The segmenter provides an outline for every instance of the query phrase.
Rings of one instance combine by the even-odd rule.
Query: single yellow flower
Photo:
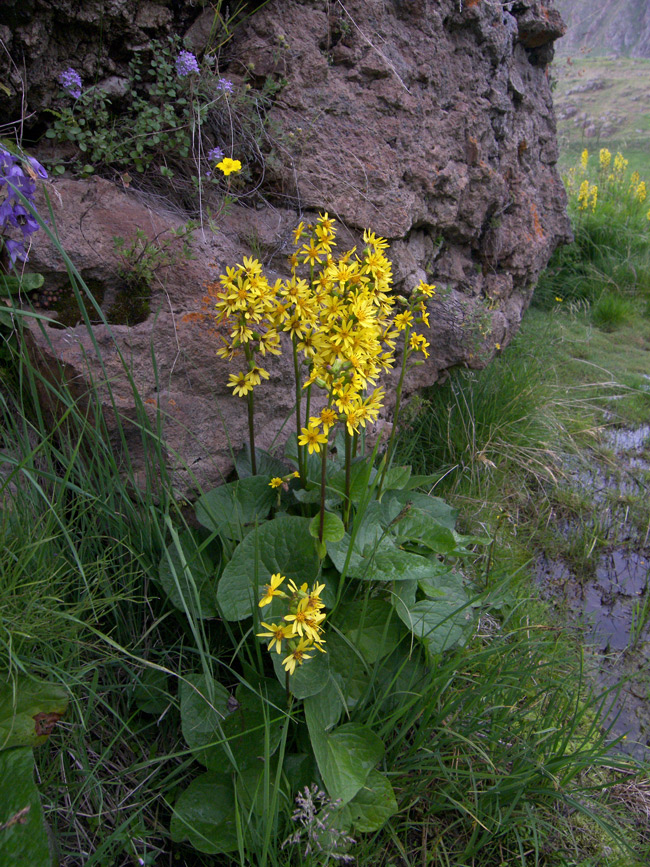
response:
[[[303,221],[301,221],[293,232],[294,245],[297,246],[303,234],[305,226]]]
[[[242,165],[239,160],[235,160],[229,157],[224,157],[221,162],[217,163],[216,168],[220,169],[225,176],[241,171]]]
[[[418,292],[430,298],[435,294],[435,285],[432,285],[421,282],[417,288]]]
[[[230,374],[229,376],[228,387],[232,388],[235,396],[246,396],[249,392],[253,390],[253,385],[249,380],[246,373],[240,372],[237,374]]]
[[[268,485],[275,489],[276,489],[280,487],[284,484],[283,479],[279,477],[273,477]]]
[[[298,438],[298,443],[301,447],[307,445],[309,454],[315,453],[319,453],[321,444],[327,443],[328,439],[327,435],[319,433],[318,429],[310,424],[305,428],[301,428],[301,434]]]
[[[264,586],[264,594],[259,603],[259,607],[263,607],[270,603],[275,596],[280,596],[286,598],[286,594],[282,591],[278,589],[286,577],[278,573],[276,573],[271,575],[270,583]]]
[[[273,651],[273,646],[275,643],[277,652],[279,655],[282,651],[281,643],[292,635],[292,629],[285,624],[268,624],[262,621],[260,626],[269,631],[261,633],[257,633],[257,637],[269,637],[271,640],[268,646],[269,651]]]
[[[284,660],[282,664],[290,675],[294,673],[296,665],[301,665],[304,659],[309,659],[313,657],[307,655],[306,651],[312,648],[312,644],[304,639],[302,639],[298,644]]]

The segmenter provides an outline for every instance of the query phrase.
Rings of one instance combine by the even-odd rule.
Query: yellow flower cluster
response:
[[[270,286],[257,260],[244,258],[244,264],[226,270],[226,274],[207,287],[214,302],[217,325],[226,322],[232,327],[217,354],[229,360],[244,352],[249,369],[230,376],[229,384],[236,395],[245,396],[270,375],[258,363],[258,355],[280,354],[280,331],[289,334],[295,351],[307,369],[304,388],[314,384],[326,391],[329,402],[319,415],[306,419],[297,441],[311,453],[319,452],[333,426],[344,421],[350,436],[377,419],[385,392],[377,384],[381,374],[394,366],[396,342],[404,331],[406,353],[420,352],[427,358],[429,344],[422,335],[410,334],[416,323],[429,325],[426,300],[435,294],[435,287],[421,282],[408,300],[392,296],[392,266],[385,254],[388,243],[368,230],[363,233],[364,249],[359,255],[354,248],[335,258],[331,255],[336,236],[335,221],[326,213],[320,214],[314,226],[300,223],[294,232],[295,253],[290,257],[291,276]],[[309,266],[309,280],[297,276],[299,267]],[[403,308],[394,315],[396,304]]]
[[[588,180],[584,180],[581,184],[578,193],[578,199],[579,209],[582,211],[591,206],[592,211],[596,211],[598,192],[598,186],[591,184]]]
[[[287,599],[287,612],[279,623],[262,622],[261,625],[265,631],[257,634],[257,637],[270,639],[268,646],[270,653],[274,648],[279,655],[283,652],[283,641],[287,645],[285,649],[290,653],[281,661],[288,674],[294,674],[297,665],[302,665],[304,660],[312,658],[309,652],[315,649],[326,653],[322,646],[324,642],[322,625],[327,616],[322,610],[325,606],[320,597],[325,586],[316,582],[310,590],[307,583],[297,586],[293,580],[288,581],[287,588],[291,593],[286,593],[280,588],[287,577],[277,573],[272,575],[270,583],[265,586],[258,606],[265,607],[276,597]]]
[[[609,167],[611,160],[611,152],[605,148],[601,148],[599,155],[600,168],[604,171]]]
[[[206,287],[212,300],[217,326],[225,322],[231,327],[227,339],[223,334],[219,335],[223,345],[217,351],[217,356],[230,360],[244,353],[247,363],[247,370],[230,375],[228,384],[236,395],[244,397],[263,381],[269,379],[269,373],[258,364],[258,356],[280,355],[280,338],[274,323],[273,314],[276,304],[275,298],[278,285],[271,286],[262,272],[262,266],[256,259],[244,257],[243,264],[226,270],[226,274],[219,277],[219,284],[211,283]]]

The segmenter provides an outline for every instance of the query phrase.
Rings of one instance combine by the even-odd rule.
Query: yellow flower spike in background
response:
[[[587,169],[589,157],[589,153],[587,149],[582,150],[581,159],[581,166],[583,170]]]

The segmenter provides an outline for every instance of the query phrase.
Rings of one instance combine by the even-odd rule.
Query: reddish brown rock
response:
[[[210,338],[185,317],[198,308],[213,259],[220,269],[249,253],[253,240],[269,268],[283,275],[293,225],[325,209],[347,226],[349,243],[355,243],[366,226],[389,238],[396,279],[406,292],[422,278],[437,283],[440,291],[431,307],[431,359],[409,379],[409,390],[435,382],[443,370],[454,365],[482,366],[516,331],[536,280],[555,247],[570,236],[564,192],[556,170],[555,125],[546,65],[562,24],[552,7],[537,0],[521,0],[504,8],[500,0],[347,0],[341,3],[272,0],[236,34],[231,63],[233,77],[247,67],[254,85],[260,86],[268,76],[283,84],[268,116],[278,147],[266,167],[264,196],[254,209],[237,207],[219,221],[219,233],[198,238],[196,260],[169,268],[155,290],[150,318],[136,326],[112,325],[114,345],[105,325],[94,329],[123,410],[132,415],[134,401],[120,369],[118,350],[133,364],[134,378],[148,406],[161,409],[180,491],[213,484],[231,467],[224,421],[236,446],[245,438],[245,406],[224,387],[230,367],[216,359]],[[104,286],[104,308],[117,290],[113,234],[131,237],[139,226],[152,235],[182,219],[106,181],[59,181],[56,219],[63,243],[83,276]],[[269,445],[293,404],[287,360],[273,366],[271,383],[259,391],[260,442]],[[49,329],[45,352],[82,374],[89,364],[96,378],[102,375],[84,327]],[[42,236],[35,239],[31,264],[55,286],[63,282],[62,267]],[[159,365],[157,383],[150,363],[152,345]],[[148,3],[146,22],[156,22],[154,3]],[[104,71],[122,75],[117,60]]]

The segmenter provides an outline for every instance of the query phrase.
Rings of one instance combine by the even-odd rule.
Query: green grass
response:
[[[647,147],[647,132],[650,127],[650,113],[648,99],[650,95],[650,61],[642,58],[575,58],[557,58],[552,68],[556,84],[553,95],[558,119],[558,136],[561,152],[561,166],[565,169],[576,163],[583,148],[597,149],[608,146],[612,151],[621,150],[630,161],[631,170],[638,170],[642,176],[650,177],[650,158]],[[595,137],[585,138],[583,129],[586,122],[575,123],[576,115],[587,115],[586,126],[594,125],[596,133]],[[601,83],[602,87],[584,92],[568,92],[595,82]],[[573,109],[577,112],[570,117],[564,116]],[[609,119],[611,126],[603,128]]]
[[[493,867],[646,864],[650,847],[644,827],[634,826],[632,804],[641,804],[645,768],[612,752],[602,723],[612,696],[595,694],[587,677],[579,637],[553,621],[531,591],[528,565],[540,543],[583,561],[594,554],[609,528],[587,519],[595,504],[565,481],[566,460],[608,461],[597,432],[612,419],[630,422],[648,418],[647,355],[650,350],[650,320],[639,315],[647,301],[629,290],[630,276],[613,279],[610,305],[597,312],[601,294],[572,294],[528,312],[520,334],[485,372],[457,371],[413,410],[397,457],[417,472],[442,475],[434,490],[460,506],[462,528],[493,539],[486,549],[467,539],[472,554],[453,566],[464,578],[477,624],[455,650],[429,657],[409,640],[356,675],[354,698],[346,707],[347,719],[376,731],[387,749],[378,766],[393,786],[400,810],[378,831],[357,834],[349,856],[365,867],[410,867],[415,864]],[[135,392],[136,417],[129,430],[144,451],[146,472],[137,485],[122,422],[110,427],[94,388],[79,398],[55,376],[45,378],[23,352],[19,333],[7,336],[4,366],[9,371],[0,405],[2,464],[0,542],[7,556],[0,562],[0,667],[10,682],[23,676],[53,679],[70,690],[70,713],[37,754],[39,788],[63,867],[126,867],[135,864],[315,866],[326,859],[280,843],[296,828],[291,819],[297,788],[319,781],[315,766],[299,765],[274,778],[270,749],[271,725],[286,720],[283,743],[296,757],[310,748],[299,727],[294,743],[287,744],[289,717],[300,714],[265,703],[257,756],[262,756],[262,797],[274,806],[259,813],[239,797],[239,850],[228,856],[210,855],[170,839],[170,821],[180,795],[203,770],[183,738],[179,686],[190,672],[219,673],[231,692],[239,684],[254,691],[254,667],[240,649],[247,638],[217,618],[201,619],[193,605],[171,604],[159,581],[159,563],[168,550],[171,577],[192,584],[179,565],[208,546],[206,534],[192,533],[164,469],[164,441]],[[618,235],[599,238],[589,258],[624,241],[624,261],[636,266],[645,249],[627,228]],[[554,522],[568,514],[584,517],[582,533],[566,540],[554,533]],[[639,526],[650,521],[647,504],[631,502]],[[92,306],[88,291],[71,266],[71,281]],[[591,228],[618,232],[610,217]],[[598,273],[620,266],[603,258]],[[370,603],[374,592],[366,587],[357,592]]]

